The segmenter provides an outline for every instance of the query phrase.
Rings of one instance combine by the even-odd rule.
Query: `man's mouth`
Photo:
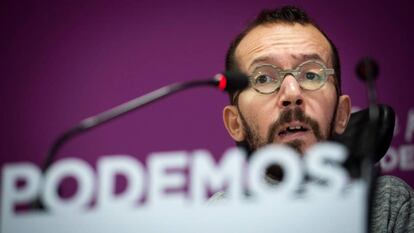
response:
[[[304,133],[309,131],[310,127],[302,123],[291,123],[289,124],[284,126],[278,131],[277,135],[280,137],[293,136],[295,135],[300,136],[300,134]]]
[[[323,137],[320,132],[319,124],[313,119],[306,115],[303,110],[298,107],[294,109],[289,109],[282,111],[279,117],[269,128],[267,135],[267,140],[262,142],[256,138],[252,134],[248,137],[251,148],[256,149],[262,145],[275,143],[286,144],[291,146],[295,148],[301,148],[305,144],[309,144],[318,141],[320,141]]]

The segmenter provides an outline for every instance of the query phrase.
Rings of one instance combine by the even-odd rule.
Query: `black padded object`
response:
[[[395,123],[395,114],[392,108],[386,105],[379,105],[379,117],[376,130],[377,132],[369,132],[369,109],[365,109],[351,114],[351,118],[345,131],[343,134],[334,136],[333,140],[344,144],[348,149],[350,153],[349,159],[345,162],[345,166],[349,168],[354,175],[352,170],[356,171],[360,163],[364,157],[372,155],[375,163],[380,161],[381,159],[386,153],[392,141]],[[369,137],[372,137],[373,133],[376,133],[377,138],[374,146],[372,145],[368,145],[367,142],[373,142],[372,140],[368,140]]]

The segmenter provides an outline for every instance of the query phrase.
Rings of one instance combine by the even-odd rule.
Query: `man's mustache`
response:
[[[300,107],[295,107],[297,108],[289,108],[281,112],[281,113],[277,121],[274,122],[271,126],[269,130],[267,139],[267,143],[271,143],[273,142],[275,137],[282,126],[295,120],[305,124],[309,126],[312,130],[314,134],[317,141],[319,141],[323,139],[320,129],[319,125],[316,120],[313,119],[307,115],[305,113]]]

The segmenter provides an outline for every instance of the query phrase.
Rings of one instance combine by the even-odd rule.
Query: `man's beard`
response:
[[[260,137],[258,131],[257,127],[250,127],[240,110],[239,112],[244,129],[246,134],[246,138],[244,142],[240,143],[245,146],[249,153],[253,152],[259,148],[265,145],[273,143],[278,143],[274,141],[280,129],[283,125],[291,122],[292,121],[298,121],[307,125],[311,128],[307,130],[312,130],[317,142],[328,139],[332,134],[333,125],[335,117],[335,113],[327,131],[323,135],[317,122],[317,121],[306,115],[300,107],[294,108],[289,108],[281,112],[279,117],[269,128],[266,138]],[[283,144],[290,146],[301,154],[303,154],[303,150],[304,140],[296,139]]]

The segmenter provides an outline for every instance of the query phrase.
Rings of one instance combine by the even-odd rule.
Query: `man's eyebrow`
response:
[[[310,53],[312,54],[298,54],[300,55],[291,54],[291,57],[297,61],[298,62],[295,62],[294,66],[296,66],[308,60],[317,60],[325,63],[327,62],[323,60],[319,54],[315,53]],[[264,57],[259,57],[253,60],[253,61],[248,68],[250,70],[255,64],[266,63],[273,64],[277,63],[278,58],[271,56],[262,56]]]
[[[248,68],[249,71],[255,64],[262,63],[273,63],[270,61],[276,61],[277,59],[270,56],[265,56],[261,57],[254,59]]]
[[[320,55],[316,53],[311,53],[313,54],[299,54],[298,56],[296,55],[290,55],[295,59],[296,59],[301,63],[308,60],[318,60],[325,63],[326,61],[323,60]]]

